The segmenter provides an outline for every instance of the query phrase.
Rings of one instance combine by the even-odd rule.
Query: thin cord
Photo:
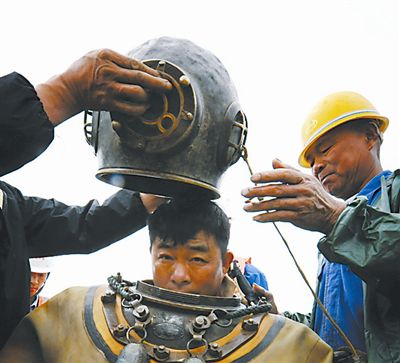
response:
[[[324,306],[311,286],[290,248],[288,243],[279,229],[275,222],[272,222],[273,225],[284,243],[296,266],[296,267],[313,296],[316,302],[322,311],[338,332],[350,349],[355,363],[361,362],[361,359],[352,343],[343,331],[329,313]],[[245,162],[248,167],[250,174],[253,175],[252,169],[248,160],[248,153],[247,149],[244,145],[241,156]],[[260,202],[264,198],[258,198]]]

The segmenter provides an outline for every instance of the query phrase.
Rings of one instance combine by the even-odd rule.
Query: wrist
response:
[[[337,200],[334,207],[332,208],[331,212],[326,221],[326,223],[324,223],[324,228],[320,231],[326,235],[330,234],[343,211],[346,209],[346,204],[345,202],[341,200]]]
[[[63,75],[57,75],[46,82],[38,85],[35,88],[36,92],[51,123],[55,126],[78,113],[82,110],[72,95],[70,88],[65,81]]]

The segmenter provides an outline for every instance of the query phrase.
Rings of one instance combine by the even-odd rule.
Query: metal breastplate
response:
[[[102,297],[103,310],[109,329],[115,340],[123,344],[136,343],[141,345],[142,355],[146,353],[148,357],[160,362],[208,362],[217,361],[227,356],[250,339],[256,334],[260,322],[265,315],[261,313],[262,309],[266,310],[266,304],[251,308],[247,308],[240,303],[240,299],[235,297],[229,298],[180,293],[156,287],[148,282],[140,281],[133,284],[118,278],[109,278],[110,286]]]

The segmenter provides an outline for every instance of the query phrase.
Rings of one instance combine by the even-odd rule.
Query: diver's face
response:
[[[153,280],[155,286],[180,292],[215,296],[219,295],[220,290],[223,278],[227,271],[231,260],[229,251],[226,256],[221,256],[221,251],[216,241],[215,237],[200,230],[194,237],[182,245],[175,244],[173,241],[162,241],[157,237],[153,243],[151,251],[153,270]]]

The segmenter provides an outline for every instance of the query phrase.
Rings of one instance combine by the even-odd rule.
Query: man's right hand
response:
[[[36,91],[51,122],[56,125],[86,109],[116,112],[130,118],[142,115],[148,108],[148,92],[166,92],[172,88],[171,83],[161,77],[157,71],[136,60],[107,49],[91,51],[75,62],[64,72],[37,86]]]

